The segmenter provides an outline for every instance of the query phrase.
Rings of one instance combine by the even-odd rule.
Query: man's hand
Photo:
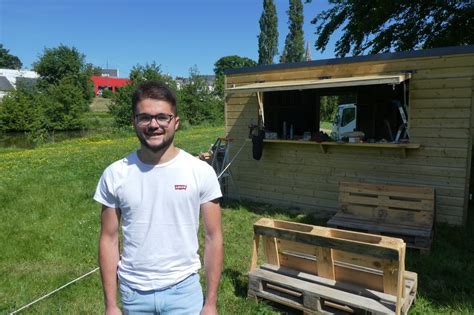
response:
[[[216,315],[218,314],[217,310],[216,305],[213,305],[205,304],[203,308],[200,313],[202,315]]]
[[[116,304],[115,306],[111,307],[107,307],[105,313],[105,315],[122,315],[122,313],[120,309]]]

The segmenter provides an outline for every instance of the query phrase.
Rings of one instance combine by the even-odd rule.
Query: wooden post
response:
[[[256,92],[259,106],[259,114],[261,117],[262,123],[262,127],[266,126],[265,125],[264,110],[263,97],[263,93],[261,92]]]
[[[318,276],[333,280],[335,279],[334,263],[332,250],[331,248],[323,247],[317,247],[317,264]]]
[[[278,251],[278,248],[276,238],[273,237],[263,236],[263,240],[266,259],[268,263],[273,265],[280,266]]]
[[[254,271],[257,265],[258,253],[260,239],[260,235],[256,234],[254,234],[252,251],[252,255],[250,269],[249,271]]]

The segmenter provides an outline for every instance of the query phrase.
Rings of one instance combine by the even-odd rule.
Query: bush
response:
[[[82,114],[88,109],[88,105],[84,98],[81,88],[73,84],[67,80],[62,80],[57,84],[48,86],[47,89],[40,91],[22,88],[12,91],[4,97],[0,111],[0,125],[3,131],[26,131],[41,134],[57,130],[71,130],[83,128]]]
[[[33,92],[29,90],[21,88],[10,92],[2,99],[2,103],[0,107],[0,127],[2,131],[31,131],[37,121],[39,116],[42,116],[41,106],[37,100],[37,98]]]
[[[73,130],[82,128],[84,126],[82,118],[82,114],[88,110],[88,104],[85,98],[84,98],[82,89],[78,86],[66,80],[62,80],[56,85],[50,85],[47,94],[50,100],[49,104],[45,104],[45,112],[46,130]]]
[[[187,83],[178,91],[179,104],[179,115],[182,121],[185,120],[191,125],[197,125],[206,123],[211,124],[222,124],[224,117],[224,102],[210,90],[205,79],[199,73],[195,67],[190,70],[190,77]]]
[[[109,89],[104,89],[102,92],[102,97],[108,99],[110,99],[112,96],[113,92]]]
[[[131,119],[132,115],[131,106],[131,99],[133,91],[136,85],[135,83],[130,83],[116,90],[111,99],[112,101],[108,106],[109,111],[114,118],[114,122],[116,127],[126,127],[131,126]]]
[[[186,85],[178,92],[179,96],[179,115],[182,121],[187,121],[190,125],[211,124],[221,124],[224,120],[224,106],[223,101],[211,94],[211,92],[205,91],[200,91],[195,84],[191,83]]]

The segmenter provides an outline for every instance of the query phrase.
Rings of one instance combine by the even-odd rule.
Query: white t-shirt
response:
[[[118,277],[129,286],[139,290],[153,290],[165,288],[178,282],[200,269],[201,265],[197,251],[199,246],[197,237],[199,222],[200,205],[222,196],[216,174],[210,165],[181,150],[177,156],[168,162],[157,165],[147,165],[140,161],[136,152],[110,165],[103,173],[97,187],[94,199],[105,206],[120,209],[123,238],[123,251],[118,270]]]

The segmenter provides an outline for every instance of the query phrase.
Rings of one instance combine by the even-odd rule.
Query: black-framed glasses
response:
[[[142,114],[137,114],[136,113],[135,118],[137,125],[142,126],[147,126],[151,123],[154,118],[158,124],[163,127],[164,127],[168,126],[171,121],[175,116],[170,114],[161,113],[156,115],[152,115],[144,113],[140,113]]]

